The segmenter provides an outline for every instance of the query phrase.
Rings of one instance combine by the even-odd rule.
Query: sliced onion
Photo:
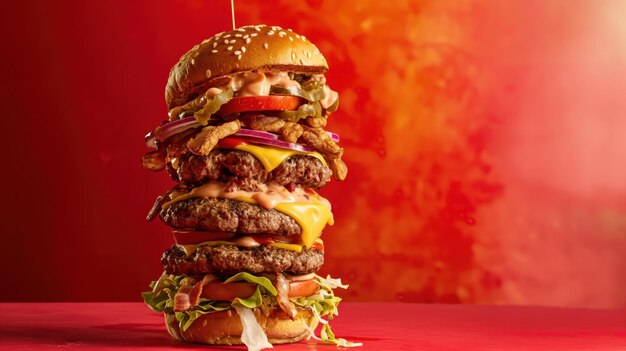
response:
[[[263,131],[260,131],[252,129],[247,129],[241,128],[238,132],[234,134],[240,136],[253,137],[263,139],[274,140],[278,140],[280,136],[276,134]],[[338,134],[331,132],[326,132],[335,142],[339,142],[340,139]]]
[[[331,132],[326,131],[328,132],[326,132],[335,142],[339,142],[340,140],[340,138],[338,134]]]
[[[243,129],[243,128],[234,134],[237,136],[251,137],[270,140],[277,140],[279,139],[279,135],[263,131],[261,131],[250,129]]]
[[[157,141],[162,142],[174,135],[178,134],[190,129],[200,127],[200,123],[196,120],[194,116],[190,116],[159,126],[145,136],[145,141],[148,147],[157,148]],[[274,140],[279,141],[279,135],[272,133],[250,129],[240,129],[235,135],[254,138],[257,139]],[[339,135],[331,132],[326,132],[336,143],[340,141]],[[293,149],[300,151],[313,151],[311,150],[303,150]],[[285,146],[272,145],[272,146],[285,147]]]
[[[176,134],[183,132],[192,128],[200,127],[201,125],[197,121],[194,116],[190,116],[162,125],[156,128],[151,132],[148,133],[145,137],[146,144],[150,147],[156,147],[156,142],[165,140]]]
[[[254,144],[265,145],[288,149],[296,151],[305,152],[312,152],[316,150],[307,146],[301,144],[291,143],[279,140],[272,140],[248,137],[244,139]]]

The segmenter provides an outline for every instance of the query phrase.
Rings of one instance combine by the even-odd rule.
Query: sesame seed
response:
[[[302,41],[305,41],[306,39],[306,38],[303,34],[301,37]]]
[[[286,32],[282,31],[280,31],[279,34],[280,37],[282,37],[286,35]]]
[[[246,47],[241,47],[241,51],[244,52],[246,52]]]
[[[271,36],[272,35],[276,33],[272,30],[268,31],[267,34]]]
[[[213,48],[215,48],[218,44],[219,43],[215,42],[213,44]]]
[[[278,30],[282,28],[279,28],[281,27],[275,26],[270,27],[274,30]]]
[[[289,36],[289,40],[293,42],[294,38],[293,40],[293,37]]]
[[[242,37],[245,39],[249,37],[251,35],[247,34]]]
[[[299,39],[300,39],[300,35],[299,34],[295,34],[295,37]]]
[[[289,28],[288,27],[287,31],[292,32],[293,32],[293,30]]]
[[[228,46],[227,49],[229,51],[231,51],[233,47],[234,46]]]
[[[231,44],[236,42],[236,41],[234,38],[232,41],[231,39],[229,43],[231,43]]]
[[[242,34],[238,33],[234,35],[236,36],[234,37],[242,37]]]
[[[238,56],[238,60],[241,60],[242,56],[241,54],[239,55]]]
[[[191,62],[192,65],[196,64],[195,63],[195,59],[192,59]]]
[[[251,39],[250,38],[246,38],[245,41],[247,44],[251,42]]]
[[[292,52],[292,56],[291,54],[293,60],[297,59],[296,58],[296,53],[294,52]]]
[[[260,31],[262,29],[258,26],[257,26],[253,28],[257,31]]]
[[[233,53],[236,55],[241,55],[242,52],[238,50]]]
[[[224,36],[224,38],[228,38],[231,37],[231,34],[228,34]]]
[[[268,43],[264,43],[264,45],[263,45],[265,49],[268,49]]]
[[[217,53],[219,51],[215,50],[210,51],[213,53]]]
[[[228,40],[226,38],[223,42],[224,44],[228,44]]]
[[[311,52],[306,52],[307,59],[308,58],[312,57],[311,56]]]
[[[237,28],[239,29],[235,29],[240,32],[245,32],[245,29],[241,28]]]
[[[250,35],[251,37],[255,37],[259,34],[255,33],[251,33]]]

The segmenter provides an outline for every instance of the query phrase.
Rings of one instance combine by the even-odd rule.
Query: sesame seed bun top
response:
[[[257,69],[294,72],[299,73],[325,73],[328,69],[327,62],[316,46],[305,38],[289,29],[285,29],[275,26],[256,25],[241,27],[231,31],[220,33],[204,41],[187,52],[171,70],[165,92],[165,99],[169,109],[184,104],[211,86],[211,82],[218,78],[239,72]]]

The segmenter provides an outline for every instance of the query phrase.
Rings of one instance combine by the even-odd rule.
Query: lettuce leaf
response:
[[[163,312],[170,313],[173,308],[173,297],[178,290],[184,277],[180,276],[169,275],[164,273],[158,280],[150,283],[151,291],[146,291],[141,294],[146,304],[154,311],[158,313]]]
[[[261,293],[259,285],[257,287],[254,294],[253,295],[249,297],[244,299],[240,298],[235,298],[232,303],[232,306],[239,305],[249,308],[255,308],[259,306],[263,303],[263,299]]]
[[[200,303],[195,309],[183,312],[176,312],[175,314],[176,318],[179,322],[180,330],[186,331],[193,323],[197,318],[205,314],[227,310],[231,307],[229,303],[225,303],[206,299],[201,299]]]
[[[243,281],[257,285],[254,294],[247,298],[238,298],[232,301],[219,301],[200,298],[198,305],[187,311],[174,313],[182,331],[187,330],[197,318],[208,313],[213,313],[233,308],[237,310],[246,310],[250,311],[254,308],[260,308],[263,312],[277,307],[275,296],[277,292],[271,280],[266,277],[258,276],[245,272],[241,272],[226,279],[225,284],[232,282]],[[353,343],[340,338],[336,338],[327,321],[321,317],[325,317],[331,320],[338,315],[338,306],[342,299],[334,295],[333,288],[345,288],[349,286],[342,283],[340,279],[334,279],[329,276],[325,278],[316,275],[315,280],[321,288],[316,295],[291,299],[294,304],[302,308],[310,309],[321,324],[320,338],[315,337],[313,330],[310,335],[319,340],[345,347],[361,346],[361,343]],[[150,284],[152,290],[142,293],[144,301],[150,308],[156,312],[172,313],[174,305],[174,296],[180,287],[194,283],[185,277],[163,274],[159,279]]]
[[[273,284],[268,278],[264,277],[256,276],[246,272],[241,272],[232,276],[225,281],[225,283],[235,282],[240,281],[244,281],[250,283],[256,284],[265,289],[265,291],[273,296],[277,296],[277,291]]]

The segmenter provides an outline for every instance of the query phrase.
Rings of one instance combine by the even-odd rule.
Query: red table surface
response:
[[[626,350],[626,309],[599,310],[501,306],[398,304],[381,303],[343,303],[340,315],[333,322],[333,329],[338,336],[354,341],[363,342],[364,346],[354,350]],[[26,350],[67,349],[106,350],[145,349],[166,350],[182,348],[194,349],[246,350],[242,347],[213,347],[181,343],[171,339],[165,330],[161,316],[150,311],[141,303],[2,303],[0,317],[0,350]],[[334,350],[335,346],[302,342],[297,344],[275,346],[279,350]]]

